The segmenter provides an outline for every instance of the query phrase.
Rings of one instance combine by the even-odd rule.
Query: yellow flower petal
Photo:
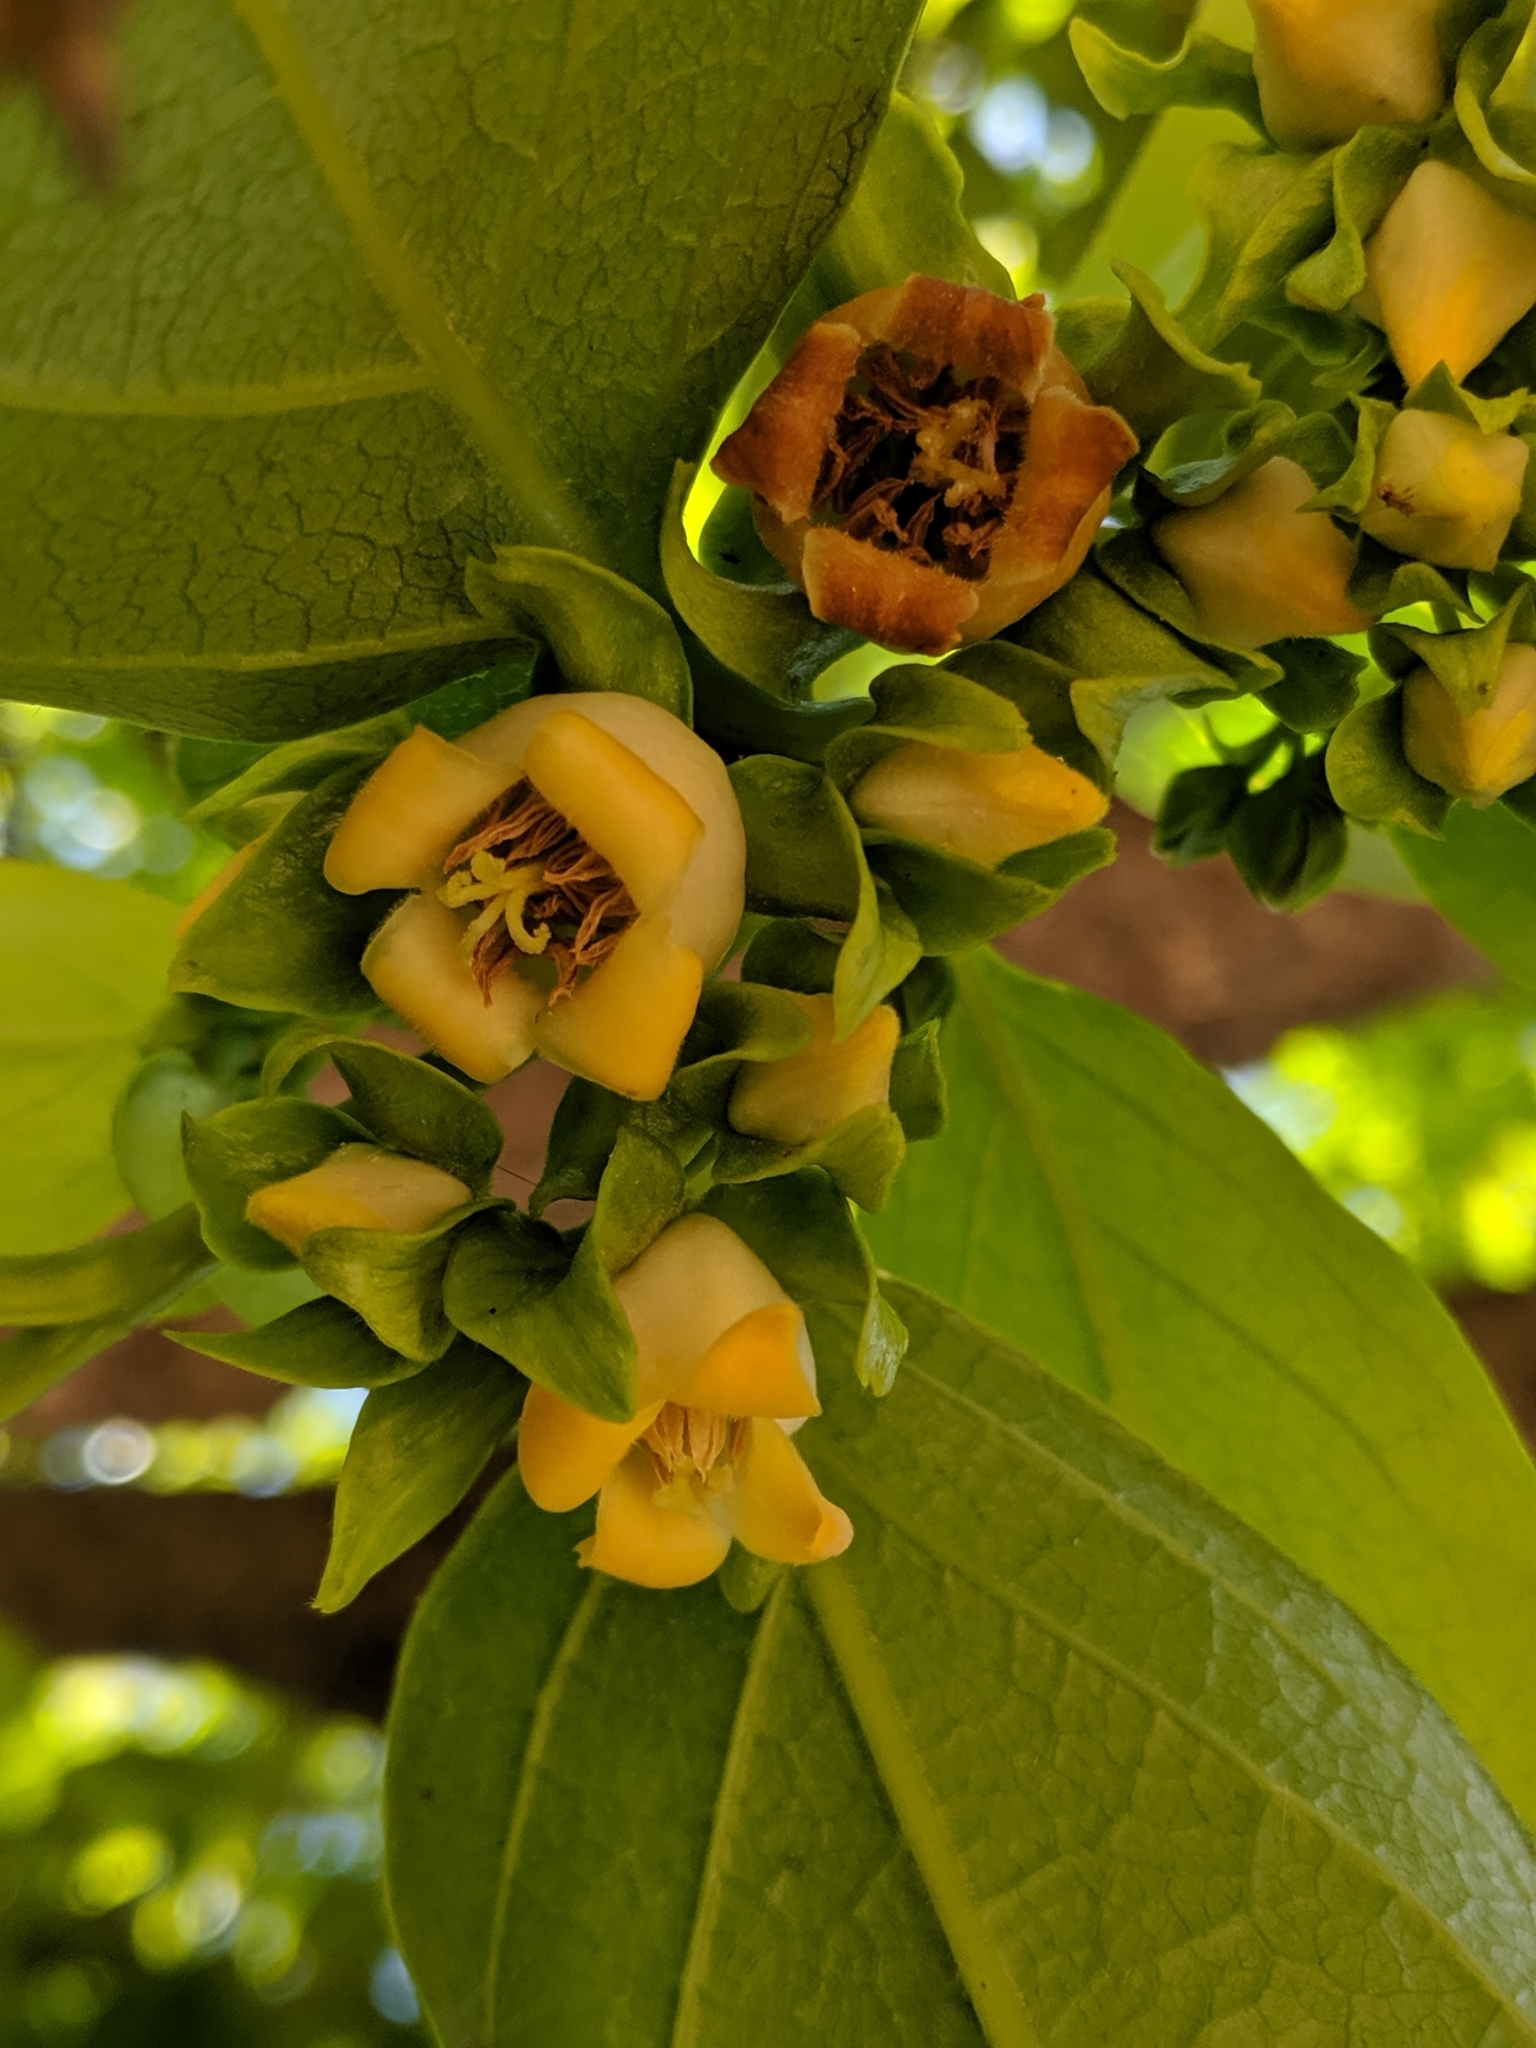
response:
[[[629,1582],[656,1589],[672,1589],[698,1583],[718,1568],[728,1552],[731,1538],[719,1497],[699,1487],[660,1486],[654,1462],[646,1447],[638,1444],[603,1484],[599,1497],[595,1535],[576,1546],[581,1564]]]
[[[315,1169],[257,1190],[246,1203],[246,1219],[296,1252],[315,1230],[350,1227],[410,1233],[426,1230],[442,1216],[472,1199],[466,1184],[432,1164],[361,1144],[346,1144]]]
[[[339,892],[353,894],[375,889],[414,887],[440,877],[443,860],[466,835],[474,818],[508,786],[509,776],[500,768],[451,743],[426,727],[419,727],[393,750],[354,798],[332,840],[324,865],[325,880]]]
[[[497,1081],[523,1064],[534,1052],[534,1024],[543,1003],[542,991],[507,971],[492,981],[488,1006],[460,949],[463,927],[457,916],[431,896],[414,894],[396,907],[377,932],[363,956],[362,970],[378,995],[434,1048],[472,1078],[485,1082]]]
[[[1361,126],[1419,123],[1430,119],[1446,99],[1446,75],[1435,22],[1440,0],[1249,0],[1256,31],[1254,69],[1266,127],[1281,149],[1296,152],[1320,150],[1348,140]]]
[[[1492,570],[1519,507],[1529,451],[1525,442],[1510,433],[1486,434],[1472,423],[1444,414],[1409,408],[1398,413],[1389,424],[1378,453],[1372,495],[1360,517],[1361,529],[1399,552],[1440,565]]]
[[[639,1398],[646,1403],[670,1400],[713,1345],[754,1310],[789,1300],[767,1267],[726,1224],[713,1217],[693,1213],[668,1226],[632,1264],[614,1277],[614,1290],[634,1334],[639,1356]]]
[[[1536,773],[1536,649],[1517,643],[1506,649],[1496,687],[1485,707],[1465,714],[1430,670],[1422,667],[1408,677],[1403,690],[1403,739],[1406,756],[1417,772],[1452,794],[1482,809]]]
[[[1367,292],[1358,308],[1385,328],[1401,374],[1412,388],[1442,360],[1459,381],[1479,363],[1536,302],[1536,221],[1503,206],[1475,179],[1440,161],[1419,164],[1366,246]]]
[[[821,1411],[816,1391],[815,1363],[801,1309],[787,1299],[751,1311],[715,1341],[671,1398],[681,1406],[711,1410],[721,1415],[795,1419],[818,1415]]]
[[[786,992],[811,1021],[813,1036],[808,1049],[779,1060],[742,1063],[729,1099],[728,1120],[738,1132],[792,1145],[808,1143],[862,1109],[888,1102],[892,1063],[901,1024],[889,1004],[878,1005],[845,1040],[834,1038],[834,1008],[832,996]]]
[[[704,970],[697,952],[673,942],[666,919],[641,917],[622,937],[612,953],[568,997],[543,1009],[532,1029],[537,1049],[556,1064],[633,1100],[655,1100],[667,1087],[684,1037],[696,1011]]]
[[[1035,745],[1002,753],[971,752],[913,740],[878,759],[854,785],[848,802],[861,823],[933,845],[990,867],[1017,852],[1036,847],[1096,824],[1108,810],[1108,797],[1084,776]]]
[[[529,739],[524,768],[534,786],[615,869],[641,912],[668,910],[703,834],[702,822],[676,789],[628,746],[588,718],[573,712],[559,712],[546,718]]]
[[[748,1444],[734,1465],[735,1487],[725,1498],[732,1531],[745,1548],[770,1561],[792,1564],[816,1563],[843,1553],[852,1541],[854,1527],[846,1513],[823,1497],[807,1465],[776,1421],[756,1419],[751,1422]]]
[[[592,1498],[654,1419],[660,1403],[644,1408],[628,1423],[611,1423],[595,1417],[546,1388],[536,1385],[529,1388],[518,1429],[518,1464],[526,1491],[538,1507],[551,1512],[566,1512]]]

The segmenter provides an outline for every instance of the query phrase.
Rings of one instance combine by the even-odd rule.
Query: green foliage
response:
[[[110,1128],[114,1100],[137,1063],[137,1047],[164,1001],[165,974],[173,943],[173,907],[116,881],[17,860],[0,861],[0,1238],[9,1252],[49,1251],[83,1240],[106,1226],[128,1206],[128,1195],[114,1160]]]
[[[1412,874],[1432,903],[1476,944],[1512,981],[1527,989],[1536,988],[1536,832],[1505,805],[1496,805],[1483,811],[1458,803],[1445,818],[1440,839],[1428,839],[1415,832],[1395,832],[1393,838]]]
[[[489,14],[468,0],[383,22],[359,5],[283,10],[258,0],[241,17],[154,0],[132,18],[131,75],[142,122],[131,181],[109,216],[61,170],[37,108],[13,99],[0,117],[10,323],[30,390],[6,409],[8,656],[12,692],[225,736],[273,738],[330,727],[499,660],[516,647],[465,598],[464,565],[505,542],[575,550],[646,582],[653,574],[650,537],[674,458],[691,454],[851,190],[917,8],[896,0],[873,19],[852,0],[753,1],[722,40],[709,21],[656,20],[641,34],[627,6],[608,0],[577,29],[553,0]],[[568,352],[574,331],[585,336],[578,374]]]
[[[177,1342],[198,1353],[285,1383],[324,1388],[374,1388],[408,1378],[424,1369],[424,1362],[386,1347],[357,1312],[338,1299],[326,1296],[301,1304],[259,1328],[230,1332],[175,1330],[166,1333]]]
[[[234,1266],[262,1270],[287,1268],[294,1263],[292,1252],[246,1218],[246,1204],[257,1190],[316,1168],[342,1144],[366,1141],[369,1134],[341,1112],[303,1098],[277,1098],[236,1103],[204,1119],[188,1120],[185,1129],[185,1161],[206,1242],[215,1255]]]
[[[443,2040],[512,2044],[882,2042],[961,2044],[1179,2038],[1214,2006],[1257,2037],[1282,2010],[1359,2042],[1530,2040],[1536,1862],[1527,1841],[1450,1726],[1396,1661],[1327,1594],[1051,1375],[914,1289],[900,1293],[922,1355],[877,1417],[856,1390],[838,1389],[804,1439],[824,1484],[851,1505],[859,1532],[845,1560],[782,1579],[754,1621],[705,1588],[663,1600],[579,1572],[567,1554],[584,1516],[544,1517],[505,1479],[419,1609],[397,1685],[388,1786],[390,1906],[426,2008]]]
[[[1536,1661],[1536,1638],[1526,1624],[1536,1563],[1536,1475],[1482,1371],[1448,1318],[1402,1261],[1336,1207],[1230,1093],[1155,1029],[1096,999],[1028,979],[984,954],[960,969],[962,999],[944,1031],[952,1119],[943,1139],[913,1151],[891,1206],[867,1226],[880,1263],[944,1296],[1092,1395],[1349,1602],[1450,1710],[1523,1812],[1536,1810],[1522,1699]]]

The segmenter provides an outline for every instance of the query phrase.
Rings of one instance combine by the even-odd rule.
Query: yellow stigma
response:
[[[486,906],[467,928],[460,945],[465,958],[472,959],[482,938],[501,919],[515,946],[525,955],[534,956],[544,953],[551,936],[549,924],[542,922],[530,932],[524,918],[529,898],[539,889],[544,877],[544,862],[536,861],[512,864],[491,853],[481,850],[473,855],[467,867],[456,870],[437,892],[438,899],[453,910],[478,901]]]

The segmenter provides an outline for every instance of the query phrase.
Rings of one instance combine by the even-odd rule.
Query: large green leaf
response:
[[[132,170],[108,208],[84,189],[37,104],[13,95],[0,110],[0,554],[5,567],[0,664],[4,693],[234,737],[277,737],[332,726],[494,662],[518,644],[464,594],[465,564],[508,542],[576,551],[654,585],[653,535],[674,458],[694,452],[850,193],[919,7],[907,0],[742,0],[729,18],[656,0],[517,0],[145,0],[127,15],[126,85],[133,130]]]
[[[1100,1000],[1021,975],[988,953],[960,964],[961,999],[943,1035],[952,1114],[945,1136],[912,1152],[889,1209],[867,1226],[881,1263],[939,1292],[1093,1395],[1349,1602],[1393,1647],[1456,1718],[1524,1813],[1536,1814],[1536,1752],[1530,1743],[1530,1701],[1536,1691],[1536,1473],[1481,1368],[1434,1297],[1392,1250],[1336,1206],[1239,1100],[1156,1029]]]
[[[111,1129],[113,1103],[137,1063],[136,1044],[165,1000],[166,972],[174,944],[175,907],[115,881],[14,859],[0,861],[0,1252],[48,1252],[93,1236],[130,1205],[114,1160]]]
[[[1063,1383],[927,1296],[901,1289],[915,1357],[884,1404],[840,1380],[801,1441],[858,1530],[844,1560],[783,1578],[756,1619],[733,1613],[712,1587],[660,1596],[580,1573],[568,1551],[591,1513],[545,1518],[505,1479],[419,1608],[396,1685],[388,1793],[390,1903],[410,1968],[441,2040],[453,2048],[982,2048],[1228,2048],[1279,2041],[1367,2048],[1513,2048],[1536,2039],[1536,1855],[1459,1736],[1393,1657],[1336,1600]]]
[[[1450,808],[1439,840],[1411,831],[1394,831],[1392,839],[1421,889],[1441,913],[1479,947],[1504,974],[1525,988],[1536,989],[1536,831],[1502,804],[1482,811],[1461,802]]]

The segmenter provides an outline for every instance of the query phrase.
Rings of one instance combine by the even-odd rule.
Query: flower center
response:
[[[733,1482],[730,1466],[741,1451],[746,1425],[742,1420],[710,1410],[692,1408],[669,1402],[664,1405],[641,1439],[651,1453],[658,1480],[658,1489],[681,1508],[697,1508],[701,1495],[727,1491]]]
[[[453,910],[479,905],[460,942],[488,1005],[493,980],[520,958],[547,954],[558,970],[551,1003],[571,994],[581,974],[606,958],[639,914],[626,886],[609,863],[524,778],[505,791],[475,833],[455,847],[443,864],[447,879],[437,898]]]
[[[1022,463],[1028,430],[1029,404],[994,377],[962,379],[948,366],[927,364],[880,343],[865,349],[847,386],[813,499],[813,511],[834,516],[849,536],[971,581],[984,577]]]

